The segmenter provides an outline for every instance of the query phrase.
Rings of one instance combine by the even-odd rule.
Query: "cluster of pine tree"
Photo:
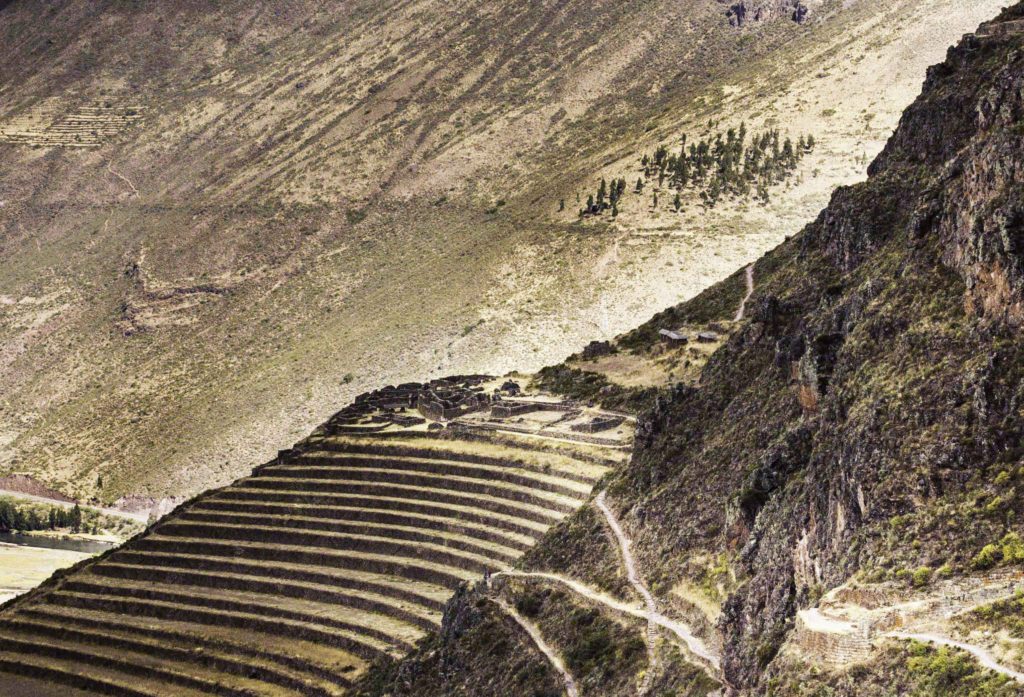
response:
[[[618,204],[626,190],[627,184],[625,179],[615,179],[610,184],[602,177],[596,195],[589,195],[586,207],[580,210],[580,215],[599,215],[606,210],[610,209],[613,217],[618,216]]]
[[[76,533],[81,531],[83,526],[83,517],[81,508],[77,504],[70,509],[55,506],[50,507],[45,519],[34,506],[23,509],[10,500],[0,500],[0,532],[19,531],[24,532],[46,530],[69,529]]]
[[[644,155],[641,161],[644,178],[657,181],[659,187],[668,187],[679,192],[689,189],[698,191],[702,202],[709,207],[714,207],[723,195],[729,194],[740,197],[747,197],[753,194],[766,203],[769,198],[769,188],[786,180],[796,168],[803,156],[815,147],[814,136],[801,136],[796,144],[789,137],[783,138],[779,130],[769,130],[750,137],[745,123],[738,129],[730,128],[727,132],[692,142],[683,134],[679,153],[673,153],[664,145],[659,147],[653,155]],[[677,210],[682,206],[681,196],[677,193],[673,204]],[[639,180],[637,188],[641,191],[643,182]]]
[[[814,135],[800,136],[796,143],[775,129],[750,136],[744,122],[738,129],[733,128],[693,142],[684,133],[678,153],[672,152],[663,144],[651,155],[644,154],[641,161],[641,175],[636,181],[634,193],[642,194],[649,181],[656,184],[653,200],[654,208],[658,207],[658,192],[667,188],[675,191],[673,206],[677,212],[683,207],[682,192],[697,191],[704,206],[712,208],[726,195],[744,198],[752,196],[765,203],[769,202],[769,189],[789,178],[803,157],[815,148]],[[585,206],[578,211],[580,216],[597,216],[610,209],[613,218],[618,215],[620,202],[628,187],[625,178],[611,180],[610,184],[602,177],[596,194],[589,195]],[[565,201],[561,199],[558,210],[565,210]]]

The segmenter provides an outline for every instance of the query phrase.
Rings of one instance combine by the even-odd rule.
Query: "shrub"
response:
[[[1000,542],[1002,558],[1004,562],[1014,564],[1024,562],[1024,540],[1015,532],[1011,532],[1004,536]]]
[[[926,586],[930,583],[932,576],[932,569],[923,565],[913,572],[911,582],[914,587],[918,588]]]
[[[1001,560],[1001,552],[1000,548],[993,544],[988,544],[972,559],[972,566],[974,569],[981,570],[989,569],[995,566]]]

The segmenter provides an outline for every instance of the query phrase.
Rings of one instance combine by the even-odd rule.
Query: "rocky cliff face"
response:
[[[740,0],[737,2],[729,1],[726,14],[732,26],[739,27],[749,22],[763,22],[782,17],[788,18],[797,23],[802,23],[809,17],[810,9],[804,0]]]
[[[946,61],[930,71],[921,98],[912,106],[864,184],[837,190],[828,208],[810,226],[756,263],[757,286],[744,321],[706,364],[698,386],[667,389],[641,419],[633,460],[609,485],[609,498],[631,536],[641,575],[666,607],[683,608],[681,589],[706,588],[723,596],[716,628],[723,647],[721,680],[742,693],[761,693],[798,610],[849,578],[901,579],[920,567],[955,575],[970,572],[982,547],[1021,529],[1024,419],[1024,352],[1019,333],[1024,316],[1024,81],[1024,36],[1014,23],[1024,17],[1024,5],[1018,5],[950,51]],[[732,279],[620,339],[640,356],[652,349],[658,326],[703,317],[738,285]],[[562,572],[607,587],[600,570],[566,551]],[[566,538],[553,533],[532,558],[557,559]],[[598,527],[573,538],[574,550],[601,543],[607,534]]]

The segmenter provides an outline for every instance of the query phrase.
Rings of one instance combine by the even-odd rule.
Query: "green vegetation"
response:
[[[1018,591],[1014,597],[982,606],[958,618],[957,622],[964,631],[969,631],[982,628],[992,631],[1006,630],[1013,638],[1024,640],[1024,591]]]
[[[720,132],[711,137],[688,143],[687,135],[682,135],[679,153],[672,153],[667,146],[662,145],[651,155],[644,155],[641,162],[645,179],[656,181],[659,187],[667,186],[679,192],[690,190],[696,191],[705,207],[714,207],[725,194],[745,198],[753,194],[761,201],[768,202],[769,188],[786,180],[796,168],[803,156],[815,147],[815,137],[801,135],[796,144],[788,137],[783,138],[779,130],[771,130],[755,135],[748,140],[747,124],[743,123],[738,129],[730,128],[724,134]],[[673,203],[677,211],[682,205],[682,200],[678,193]]]
[[[1024,563],[1024,541],[1017,532],[1009,532],[997,543],[989,544],[982,548],[972,560],[972,566],[976,569],[981,570],[990,569],[1002,563],[1008,565]]]
[[[776,676],[768,680],[767,697],[878,697],[883,696],[920,697],[1012,697],[1019,694],[1018,685],[1008,678],[983,668],[967,653],[947,647],[936,648],[918,642],[888,644],[876,660],[869,664],[857,665],[841,672],[829,672],[785,658],[775,668]]]
[[[626,637],[620,636],[619,626],[606,618],[597,610],[592,608],[574,608],[570,615],[571,634],[572,640],[565,650],[566,662],[573,675],[590,676],[597,672],[602,682],[610,677],[609,673],[616,665],[624,664],[628,665],[638,663],[645,652],[644,642],[637,633],[631,633]]]
[[[658,392],[657,388],[628,388],[612,383],[603,375],[560,364],[543,368],[538,372],[536,380],[538,388],[587,402],[595,402],[608,409],[621,409],[633,412],[639,412],[651,406]]]
[[[139,531],[142,526],[129,520],[106,515],[89,508],[83,508],[76,504],[72,507],[66,507],[20,501],[4,496],[0,501],[0,532],[26,532],[57,531],[94,534],[109,533],[124,537],[129,536]]]
[[[936,695],[956,695],[964,697],[991,697],[1016,694],[1016,689],[1009,678],[981,669],[973,658],[964,652],[946,647],[935,650],[922,643],[912,642],[910,650],[911,657],[906,660],[906,668],[916,684],[910,695],[914,697],[930,697]]]

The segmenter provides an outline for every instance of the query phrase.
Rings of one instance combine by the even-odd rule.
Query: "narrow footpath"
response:
[[[716,671],[720,671],[720,661],[699,638],[693,635],[691,630],[685,625],[670,619],[658,611],[655,600],[639,577],[635,560],[630,550],[629,541],[615,516],[606,503],[606,492],[602,491],[595,501],[596,505],[604,515],[618,542],[629,580],[644,600],[649,621],[670,630],[682,639],[692,653],[712,666]]]
[[[136,187],[133,182],[123,175],[119,173],[112,168],[112,165],[108,163],[107,169],[109,173],[121,180],[128,185],[131,189],[134,197],[140,197],[140,192]]]
[[[745,316],[745,307],[752,296],[754,291],[754,264],[750,264],[746,269],[746,280],[747,292],[745,296],[742,300],[738,308],[734,321],[738,322],[743,320]]]
[[[514,620],[515,620],[530,637],[539,650],[543,653],[549,662],[562,677],[568,697],[579,697],[579,693],[574,680],[560,656],[548,645],[537,627],[519,614],[513,607],[502,601],[496,600],[497,604]]]
[[[640,604],[622,601],[577,580],[558,574],[509,570],[493,573],[492,580],[501,577],[545,580],[562,585],[582,597],[628,615],[647,621],[646,642],[649,660],[649,666],[639,690],[641,696],[647,692],[653,679],[656,665],[656,628],[660,627],[667,630],[680,640],[690,653],[713,670],[712,676],[718,678],[721,672],[720,660],[704,642],[693,634],[689,627],[664,615],[658,611],[655,599],[640,578],[635,560],[630,550],[630,543],[614,514],[606,503],[606,492],[602,492],[595,500],[595,504],[604,516],[617,541],[629,581],[643,600]],[[561,660],[545,642],[538,629],[523,618],[504,602],[497,602],[529,633],[538,647],[566,680],[567,692],[575,696],[575,684]]]

